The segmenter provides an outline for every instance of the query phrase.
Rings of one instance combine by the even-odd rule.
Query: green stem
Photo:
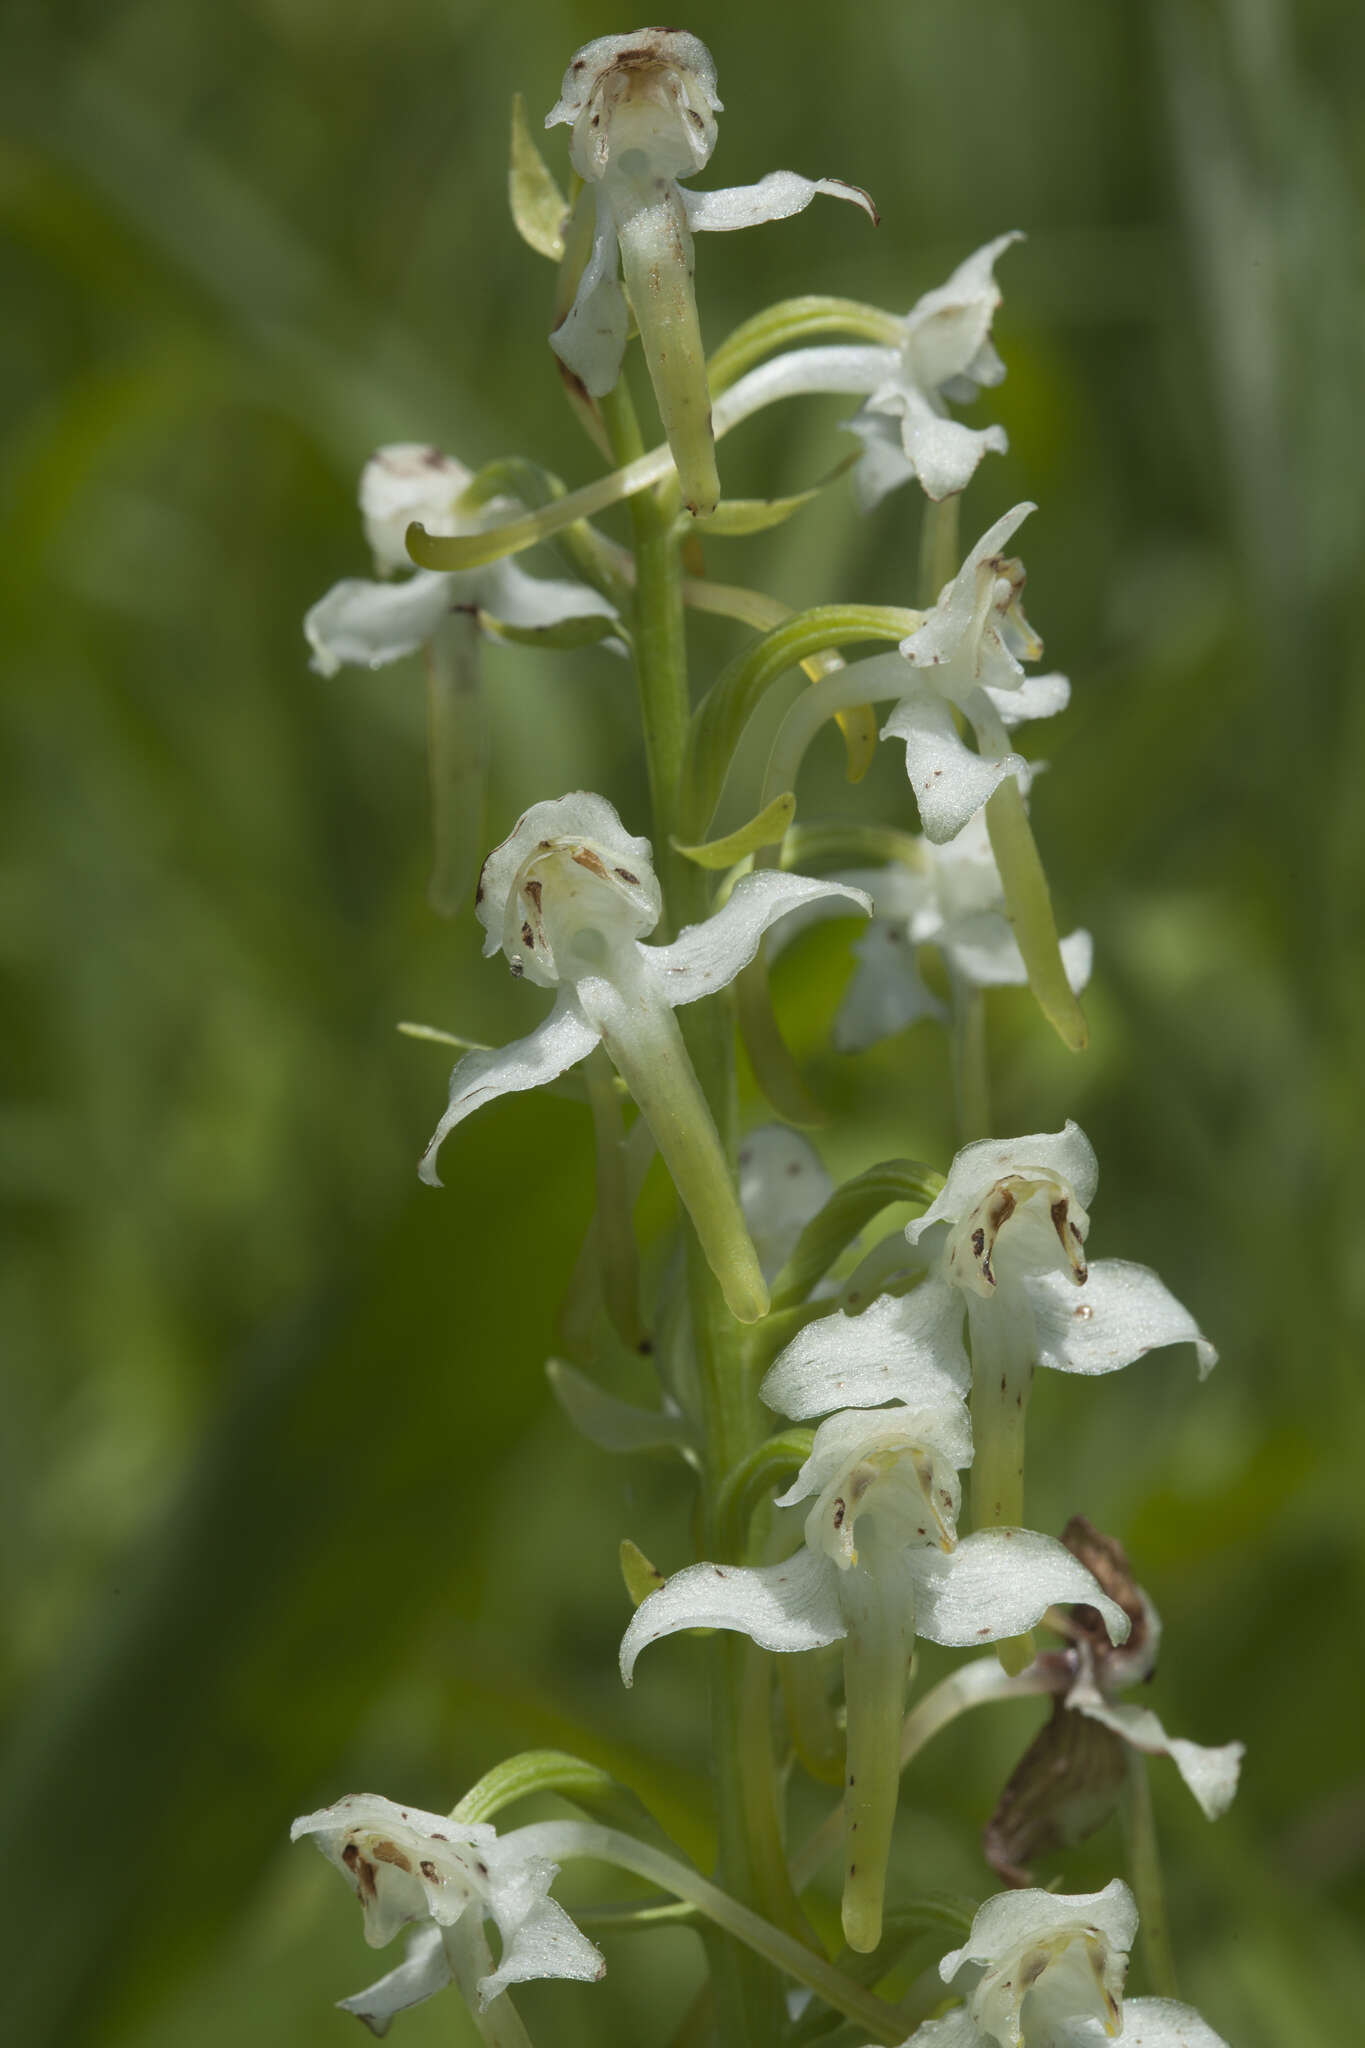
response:
[[[628,1350],[639,1351],[643,1335],[639,1314],[638,1264],[621,1105],[605,1050],[599,1046],[582,1067],[594,1129],[596,1177],[596,1223],[603,1299],[614,1328]]]
[[[984,994],[982,990],[955,974],[951,976],[950,1054],[960,1147],[990,1135],[991,1119]]]
[[[542,1855],[559,1864],[578,1856],[604,1861],[630,1872],[688,1902],[781,1973],[806,1986],[830,2006],[870,2031],[880,2043],[893,2044],[903,2039],[903,2028],[895,2010],[840,1972],[823,1957],[774,1926],[683,1863],[648,1844],[596,1824],[574,1821],[551,1821],[520,1830],[518,1840],[528,1854]]]
[[[1144,1957],[1152,1990],[1159,1996],[1176,2000],[1179,1995],[1167,1912],[1146,1756],[1130,1745],[1125,1745],[1126,1770],[1123,1803],[1123,1816],[1128,1851],[1129,1873],[1139,1912]]]
[[[920,536],[919,575],[921,601],[927,610],[935,606],[943,589],[956,575],[959,564],[959,518],[960,494],[955,494],[937,502],[926,499]]]
[[[1027,1411],[1034,1373],[1036,1344],[1031,1316],[1022,1301],[1012,1316],[1004,1299],[1008,1281],[999,1281],[996,1299],[984,1304],[969,1296],[968,1311],[972,1345],[971,1415],[974,1452],[970,1483],[973,1528],[1024,1527],[1024,1472]],[[1031,1633],[997,1643],[997,1655],[1006,1672],[1017,1675],[1032,1662],[1037,1648]]]

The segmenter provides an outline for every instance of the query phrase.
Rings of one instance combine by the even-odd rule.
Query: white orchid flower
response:
[[[965,1944],[943,1957],[939,1968],[943,1981],[964,1994],[964,2004],[919,2027],[901,2048],[929,2048],[1097,2048],[1119,2036],[1124,2048],[1227,2048],[1193,2008],[1165,1999],[1122,2000],[1129,1955],[1137,1930],[1138,1914],[1129,1888],[1116,1878],[1099,1893],[1067,1895],[1027,1889],[998,1895],[979,1908]]]
[[[837,1313],[806,1326],[778,1358],[760,1389],[767,1404],[798,1420],[840,1407],[920,1400],[926,1374],[968,1373],[962,1324],[970,1328],[974,1439],[973,1512],[978,1527],[1021,1521],[1025,1409],[1035,1365],[1088,1376],[1122,1369],[1158,1346],[1192,1343],[1202,1378],[1218,1357],[1190,1315],[1149,1268],[1116,1259],[1087,1264],[1085,1242],[1099,1171],[1093,1150],[1080,1127],[1070,1121],[1061,1132],[970,1144],[955,1157],[943,1189],[923,1215],[906,1226],[906,1241],[929,1266],[925,1279],[903,1299],[882,1296],[860,1317]]]
[[[877,218],[867,193],[837,180],[811,180],[789,171],[773,172],[754,185],[695,194],[677,182],[704,169],[715,145],[718,99],[714,62],[702,41],[687,32],[653,28],[597,38],[576,52],[545,125],[570,124],[572,166],[594,191],[593,241],[573,305],[550,339],[554,350],[594,397],[610,391],[619,375],[628,329],[627,303],[617,278],[617,250],[685,503],[696,514],[711,512],[719,498],[707,378],[692,280],[694,232],[734,230],[792,216],[822,193],[852,201]]]
[[[865,913],[868,899],[843,885],[764,870],[741,879],[722,908],[663,947],[640,943],[660,920],[661,898],[648,840],[628,835],[613,807],[601,796],[582,792],[533,806],[484,864],[476,896],[477,913],[486,930],[485,955],[503,951],[514,974],[558,991],[552,1011],[532,1035],[498,1050],[472,1052],[457,1064],[451,1078],[449,1104],[419,1165],[422,1178],[437,1185],[436,1154],[447,1133],[470,1112],[498,1095],[542,1085],[577,1064],[601,1041],[641,1110],[735,1316],[751,1322],[767,1311],[767,1291],[712,1117],[692,1067],[673,1011],[727,986],[753,956],[766,929],[791,910],[817,897],[837,896]]]
[[[376,2035],[384,2033],[394,2014],[436,1993],[453,1980],[480,2011],[511,1985],[540,1977],[596,1981],[606,1970],[601,1954],[548,1893],[557,1865],[519,1846],[517,1830],[500,1837],[491,1825],[463,1823],[370,1794],[351,1795],[292,1824],[291,1841],[308,1835],[351,1883],[363,1907],[365,1940],[373,1947],[385,1946],[405,1924],[420,1923],[404,1962],[364,1992],[339,2002],[342,2009],[360,2016]],[[501,1958],[494,1968],[482,1927],[488,1918],[498,1927]]]
[[[796,1653],[843,1640],[847,1721],[844,1930],[852,1947],[870,1951],[880,1938],[882,1892],[899,1787],[899,1746],[909,1662],[916,1635],[957,1648],[1009,1637],[1031,1627],[1056,1600],[1096,1605],[1118,1640],[1128,1633],[1128,1617],[1061,1543],[1022,1529],[994,1529],[959,1540],[955,1529],[961,1494],[957,1471],[972,1459],[966,1407],[950,1386],[923,1406],[836,1414],[818,1429],[810,1454],[779,1507],[810,1500],[802,1548],[780,1564],[754,1568],[701,1563],[679,1572],[641,1603],[621,1642],[621,1674],[629,1685],[640,1650],[666,1635],[697,1626],[738,1630],[771,1651]]]
[[[474,532],[490,518],[506,517],[510,507],[504,499],[467,514],[456,509],[472,475],[457,459],[423,444],[395,444],[379,449],[362,471],[358,499],[378,578],[390,579],[401,570],[401,580],[346,579],[333,586],[309,611],[303,623],[315,670],[327,676],[348,665],[377,669],[431,644],[452,613],[475,608],[500,624],[528,628],[552,626],[571,618],[616,615],[608,600],[583,583],[532,577],[508,559],[466,572],[414,570],[403,543],[408,524],[418,520],[429,532],[446,536]]]

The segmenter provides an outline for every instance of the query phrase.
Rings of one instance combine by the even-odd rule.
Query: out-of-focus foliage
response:
[[[420,671],[310,676],[298,620],[335,576],[364,572],[353,483],[377,440],[429,438],[471,462],[527,451],[577,482],[597,473],[544,346],[551,278],[505,218],[510,94],[547,107],[575,44],[632,23],[594,3],[13,0],[3,87],[3,960],[6,976],[3,1323],[5,1984],[9,2034],[28,2048],[345,2040],[329,2001],[369,1981],[357,1916],[320,1859],[284,1847],[289,1817],[352,1788],[443,1806],[510,1748],[550,1742],[612,1765],[704,1856],[704,1718],[685,1641],[625,1696],[615,1676],[621,1534],[669,1569],[689,1555],[683,1470],[613,1461],[571,1436],[541,1377],[590,1192],[587,1113],[547,1096],[497,1106],[447,1147],[447,1192],[419,1189],[413,1163],[443,1101],[445,1056],[392,1032],[405,1015],[492,1037],[526,1025],[525,993],[478,962],[473,923],[429,914]],[[1352,588],[1362,553],[1361,11],[1341,0],[1164,0],[1147,7],[953,0],[740,9],[703,0],[686,21],[714,47],[727,106],[712,183],[756,178],[777,162],[872,189],[881,231],[837,208],[698,251],[708,339],[771,297],[814,288],[905,306],[981,240],[1019,225],[996,332],[1010,375],[990,404],[1012,437],[967,492],[964,539],[1028,495],[1029,610],[1077,688],[1034,811],[1064,919],[1097,933],[1091,1053],[1071,1061],[1011,992],[992,1009],[999,1124],[1012,1131],[1082,1121],[1105,1166],[1092,1246],[1154,1263],[1224,1349],[1206,1389],[1172,1353],[1109,1383],[1040,1385],[1031,1429],[1035,1526],[1081,1510],[1123,1535],[1168,1629],[1154,1701],[1173,1730],[1250,1745],[1240,1800],[1209,1829],[1168,1773],[1155,1777],[1184,1991],[1241,2048],[1310,2048],[1364,2010],[1365,1774],[1358,1738],[1365,1427],[1355,1186],[1365,1007],[1359,941],[1365,686]],[[640,784],[626,666],[608,654],[492,649],[495,832],[527,802],[581,784],[629,801]],[[849,1064],[819,1050],[847,950],[822,931],[776,970],[788,1025],[841,1118],[833,1168],[952,1150],[946,1058],[930,1027]],[[777,535],[706,543],[711,573],[806,597],[912,602],[917,511],[907,491],[861,523],[843,484]],[[907,1787],[906,1879],[983,1891],[976,1835],[1039,1713],[1025,1702],[950,1732]],[[693,1936],[610,1938],[605,1986],[532,1989],[524,2010],[553,2043],[669,2039],[700,1970]],[[767,415],[721,449],[731,491],[798,491],[839,453],[833,405]],[[408,2044],[472,2038],[452,1997],[400,2023]],[[1071,1888],[1103,1883],[1122,1853],[1112,1829],[1066,1863]],[[902,771],[886,757],[872,771],[884,812],[909,812]],[[703,676],[737,641],[710,620],[695,635]]]

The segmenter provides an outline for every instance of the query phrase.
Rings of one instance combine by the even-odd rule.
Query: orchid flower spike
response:
[[[359,485],[359,505],[378,580],[348,579],[333,586],[307,613],[303,627],[316,671],[327,676],[344,666],[379,668],[432,644],[453,613],[474,610],[485,615],[491,632],[501,625],[530,628],[553,626],[572,618],[616,615],[608,600],[583,583],[531,577],[508,558],[467,572],[415,571],[404,546],[408,524],[418,520],[429,533],[445,536],[470,533],[511,513],[510,500],[496,500],[468,513],[459,504],[472,473],[454,457],[423,444],[393,444],[379,449],[364,466]]]
[[[901,2047],[928,2048],[1101,2048],[1104,2042],[1120,2036],[1123,2048],[1227,2048],[1193,2008],[1165,1998],[1122,2000],[1128,1960],[1139,1920],[1129,1887],[1116,1878],[1099,1893],[1068,1895],[1035,1890],[1012,1891],[987,1900],[977,1913],[966,1941],[940,1961],[940,1977],[965,1997],[962,2005],[920,2026]]]
[[[1119,1693],[1153,1677],[1161,1635],[1161,1621],[1148,1595],[1137,1582],[1121,1545],[1076,1515],[1063,1533],[1062,1543],[1081,1560],[1129,1616],[1132,1630],[1122,1647],[1114,1647],[1094,1610],[1083,1604],[1060,1613],[1052,1622],[1070,1638],[1070,1649],[1041,1657],[1032,1669],[1052,1681],[1054,1712],[1015,1768],[982,1835],[986,1855],[999,1876],[1013,1886],[1032,1882],[1027,1866],[1038,1856],[1083,1840],[1100,1827],[1118,1803],[1132,1751],[1170,1757],[1207,1819],[1219,1818],[1235,1796],[1244,1749],[1241,1741],[1210,1747],[1168,1735],[1152,1709],[1119,1700]]]
[[[756,1568],[697,1564],[676,1574],[640,1604],[621,1644],[621,1670],[628,1685],[641,1649],[665,1635],[693,1627],[737,1629],[768,1650],[795,1653],[843,1640],[847,1723],[844,1931],[852,1948],[870,1952],[880,1940],[883,1889],[899,1787],[900,1736],[909,1663],[916,1635],[957,1648],[1012,1636],[1029,1627],[1058,1599],[1096,1605],[1118,1641],[1128,1632],[1128,1617],[1061,1543],[1022,1529],[995,1529],[958,1540],[959,1470],[971,1460],[967,1409],[947,1372],[936,1383],[926,1373],[923,1406],[836,1414],[820,1426],[807,1459],[779,1507],[810,1501],[802,1548],[780,1564]]]
[[[571,309],[550,338],[555,352],[594,397],[610,391],[619,376],[628,328],[627,303],[617,279],[617,251],[685,504],[697,515],[711,512],[719,498],[706,371],[693,285],[693,232],[734,230],[794,215],[821,192],[852,201],[877,218],[868,194],[838,180],[811,180],[787,171],[772,172],[756,185],[695,194],[678,183],[704,169],[714,149],[719,101],[712,55],[695,35],[670,29],[654,28],[595,39],[576,52],[545,125],[570,124],[572,166],[593,191],[594,220],[591,249]]]
[[[363,1908],[365,1940],[373,1947],[385,1946],[404,1925],[418,1923],[403,1962],[365,1991],[339,2002],[341,2009],[358,2015],[376,2035],[386,2032],[392,2016],[443,1989],[453,1979],[475,2012],[482,2012],[511,1985],[542,1977],[595,1982],[605,1973],[603,1956],[548,1893],[558,1866],[518,1845],[518,1829],[502,1836],[489,1824],[466,1824],[369,1794],[352,1795],[292,1823],[291,1841],[307,1835],[350,1882]],[[498,1929],[502,1952],[495,1968],[483,1929],[490,1918]]]
[[[698,1084],[673,1011],[725,987],[754,956],[764,932],[787,912],[817,897],[838,896],[866,913],[867,898],[843,885],[764,870],[741,879],[721,909],[665,946],[642,944],[661,917],[661,896],[648,841],[628,834],[612,806],[599,795],[580,792],[533,806],[484,864],[476,896],[487,956],[503,951],[514,974],[558,993],[549,1015],[531,1036],[499,1050],[469,1053],[453,1070],[449,1103],[420,1163],[421,1178],[438,1185],[435,1156],[447,1133],[470,1112],[497,1095],[543,1085],[579,1062],[601,1041],[647,1122],[733,1313],[744,1322],[766,1313],[767,1291],[710,1109]]]
[[[957,1154],[942,1190],[922,1216],[906,1225],[906,1239],[928,1266],[926,1279],[904,1298],[881,1297],[860,1317],[838,1313],[807,1325],[778,1358],[760,1389],[767,1404],[798,1420],[841,1406],[920,1401],[927,1376],[969,1371],[962,1336],[964,1318],[970,1330],[974,1442],[972,1514],[978,1528],[1017,1523],[1023,1518],[1023,1454],[1026,1406],[1035,1365],[1088,1376],[1121,1369],[1161,1345],[1192,1343],[1202,1378],[1218,1357],[1188,1312],[1149,1269],[1122,1260],[1087,1263],[1085,1243],[1099,1172],[1093,1149],[1077,1125],[1069,1121],[1061,1132],[974,1143]]]

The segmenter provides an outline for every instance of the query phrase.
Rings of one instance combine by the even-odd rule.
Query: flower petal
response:
[[[365,465],[360,481],[358,496],[364,530],[379,574],[411,568],[404,541],[409,523],[419,521],[430,534],[446,536],[470,530],[477,524],[477,515],[462,520],[453,508],[471,480],[471,473],[460,461],[427,444],[406,443],[381,446]]]
[[[755,184],[706,192],[680,191],[691,231],[731,231],[793,216],[806,208],[818,194],[849,200],[863,208],[875,224],[879,218],[874,203],[865,191],[844,181],[828,179],[812,180],[792,171],[780,170],[769,173]]]
[[[1030,1274],[1024,1281],[1034,1313],[1038,1336],[1038,1363],[1058,1370],[1089,1375],[1110,1372],[1129,1365],[1155,1348],[1186,1342],[1194,1345],[1201,1380],[1212,1368],[1219,1356],[1189,1313],[1149,1268],[1122,1260],[1102,1260],[1091,1265],[1086,1283],[1078,1289],[1070,1277],[1059,1273]]]
[[[871,914],[872,900],[862,891],[848,886],[765,869],[742,877],[723,906],[703,922],[685,928],[671,945],[640,948],[667,1001],[673,1008],[712,993],[731,982],[754,957],[765,932],[791,912],[822,899],[845,899],[849,913]]]
[[[738,1154],[739,1201],[766,1280],[771,1281],[792,1253],[802,1231],[833,1193],[834,1183],[809,1140],[786,1125],[771,1122],[746,1133]]]
[[[990,325],[1001,295],[994,278],[994,265],[1004,250],[1023,237],[1017,230],[1001,235],[972,253],[957,267],[944,284],[922,295],[907,317],[907,345],[911,369],[925,387],[944,390],[948,396],[964,402],[975,395],[975,386],[998,384],[1005,372],[989,341]]]
[[[1216,1820],[1227,1809],[1236,1793],[1245,1745],[1239,1741],[1211,1747],[1168,1736],[1156,1714],[1146,1707],[1105,1700],[1093,1685],[1081,1681],[1066,1698],[1065,1706],[1094,1720],[1146,1754],[1170,1757],[1207,1818]]]
[[[1189,2005],[1161,1998],[1125,1999],[1123,2006],[1122,2048],[1228,2048],[1226,2041]]]
[[[502,1936],[502,1956],[496,1969],[478,1983],[481,2002],[484,2006],[510,1985],[544,1977],[596,1982],[604,1975],[606,1966],[602,1955],[561,1906],[548,1895],[548,1887],[559,1867],[547,1858],[527,1854],[519,1845],[515,1829],[484,1854],[489,1871],[488,1904]]]
[[[945,1185],[926,1212],[906,1226],[908,1242],[915,1245],[927,1230],[943,1221],[957,1222],[998,1180],[1015,1175],[1053,1174],[1069,1184],[1083,1210],[1091,1208],[1098,1181],[1098,1165],[1090,1142],[1074,1121],[1069,1120],[1061,1132],[1032,1134],[1018,1138],[981,1140],[963,1148],[953,1159]],[[1077,1298],[1073,1287],[1071,1301]]]
[[[1022,676],[1017,686],[1008,688],[987,684],[983,690],[1008,729],[1029,721],[1054,715],[1066,709],[1070,701],[1071,689],[1068,677],[1056,672]]]
[[[312,667],[322,675],[332,675],[342,666],[379,668],[417,650],[432,639],[444,618],[458,603],[478,601],[469,587],[482,585],[483,577],[421,570],[405,580],[389,584],[349,578],[333,586],[305,615],[304,634],[313,652]]]
[[[888,1446],[899,1447],[908,1440],[934,1450],[957,1470],[971,1464],[971,1432],[965,1403],[960,1395],[953,1394],[929,1406],[911,1408],[899,1404],[873,1410],[846,1410],[828,1417],[816,1432],[811,1451],[788,1490],[776,1498],[777,1506],[793,1506],[823,1491],[833,1478]]]
[[[838,1051],[858,1052],[905,1029],[924,1016],[945,1017],[945,1006],[928,988],[919,973],[914,946],[909,939],[904,919],[874,918],[853,949],[859,964],[834,1021],[831,1038]]]
[[[484,573],[485,588],[479,599],[481,607],[504,624],[519,627],[549,627],[573,618],[598,616],[617,617],[615,608],[603,595],[584,584],[568,580],[531,577],[510,557],[491,566]]]
[[[797,1420],[843,1408],[871,1408],[894,1399],[916,1408],[931,1407],[964,1395],[970,1384],[970,1368],[962,1337],[963,1305],[962,1295],[942,1279],[932,1275],[906,1297],[881,1296],[859,1317],[837,1312],[806,1325],[779,1356],[759,1388],[765,1404]]]
[[[976,1913],[969,1935],[961,1947],[944,1956],[938,1968],[944,1983],[950,1983],[964,1962],[989,1964],[1024,1946],[1070,1928],[1088,1926],[1099,1930],[1115,1950],[1130,1952],[1137,1931],[1138,1915],[1132,1893],[1122,1880],[1114,1879],[1099,1893],[1067,1895],[1031,1888],[1003,1892],[988,1899]],[[1129,2008],[1125,2005],[1123,2041],[1127,2044],[1126,2020]]]
[[[881,730],[882,739],[901,739],[906,745],[907,771],[916,796],[924,834],[937,845],[952,839],[985,804],[993,792],[1009,775],[1028,775],[1027,763],[1015,753],[991,760],[970,749],[959,735],[948,705],[925,679],[918,683],[907,675],[908,689]]]
[[[1121,1607],[1101,1591],[1098,1582],[1060,1542],[1024,1529],[992,1528],[981,1530],[961,1541],[951,1553],[917,1550],[908,1554],[920,1592],[918,1631],[929,1640],[951,1647],[965,1647],[1026,1633],[1054,1603],[1086,1603],[1099,1609],[1114,1642],[1125,1640],[1132,1624]]]
[[[404,1961],[364,1991],[337,2002],[338,2009],[357,2015],[377,2037],[386,2034],[394,2015],[417,2004],[449,1985],[452,1975],[439,1927],[432,1923],[419,1928],[408,1941]]]
[[[986,452],[1008,452],[1008,439],[1005,429],[997,424],[974,430],[944,415],[915,383],[907,383],[903,377],[871,397],[865,410],[870,414],[886,413],[899,419],[899,437],[907,473],[918,477],[927,495],[936,502],[964,490]]]
[[[550,346],[594,398],[603,396],[613,388],[620,373],[628,332],[629,318],[625,298],[617,277],[617,234],[609,206],[599,191],[592,250],[568,314],[550,336]]]
[[[456,1064],[451,1076],[449,1103],[419,1163],[419,1176],[430,1185],[441,1186],[435,1157],[446,1135],[464,1117],[498,1095],[528,1090],[549,1082],[587,1056],[598,1042],[598,1033],[586,1022],[572,989],[562,989],[549,1015],[531,1035],[501,1048],[472,1052]]]
[[[964,2006],[958,2006],[941,2017],[926,2021],[902,2044],[900,2048],[995,2048],[981,2033]]]
[[[795,1652],[827,1646],[845,1634],[836,1591],[837,1566],[803,1547],[787,1560],[772,1566],[752,1568],[701,1563],[678,1572],[639,1606],[622,1639],[620,1658],[623,1681],[630,1686],[638,1653],[648,1644],[670,1634],[697,1627],[724,1628],[746,1633],[761,1647],[778,1652]]]

